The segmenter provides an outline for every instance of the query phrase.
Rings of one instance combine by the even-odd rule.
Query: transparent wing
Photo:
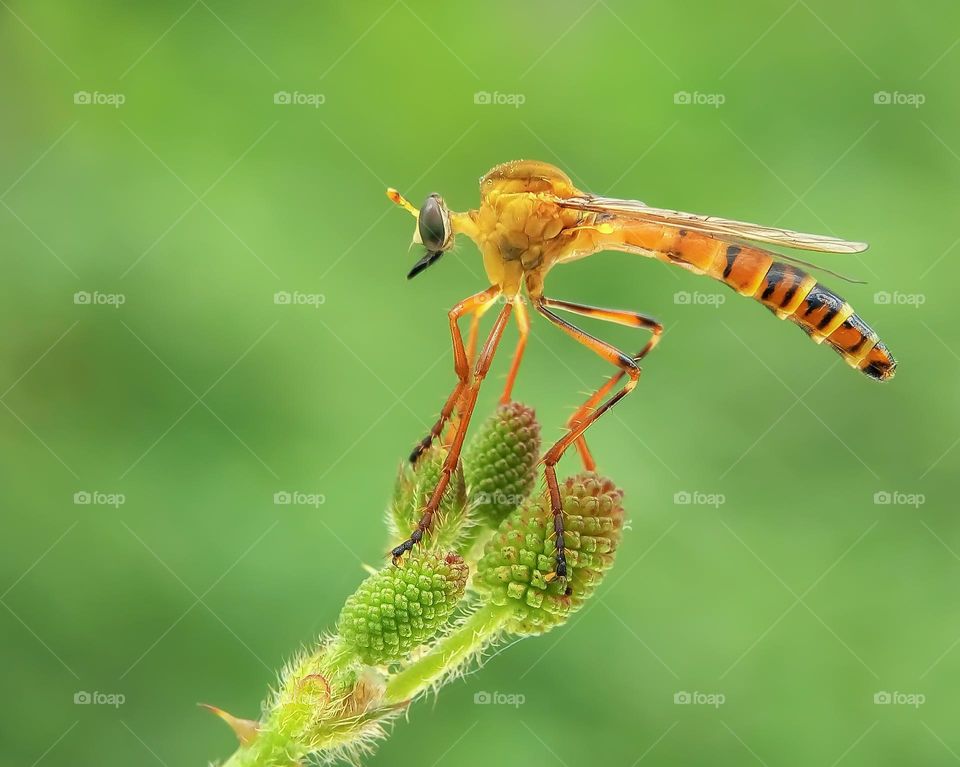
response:
[[[604,212],[666,224],[724,238],[738,238],[810,251],[850,254],[864,252],[869,246],[865,243],[848,241],[832,237],[798,232],[776,227],[770,227],[712,216],[708,216],[651,207],[639,201],[585,195],[583,196],[557,199],[557,204],[563,207],[587,211]]]

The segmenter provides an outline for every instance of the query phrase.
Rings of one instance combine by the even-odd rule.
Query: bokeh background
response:
[[[822,257],[821,262],[869,282],[850,286],[826,277],[879,330],[901,363],[894,382],[877,386],[761,308],[708,280],[625,254],[603,254],[551,274],[552,296],[650,312],[669,328],[636,393],[591,432],[600,468],[625,487],[632,521],[617,567],[595,600],[561,631],[514,646],[410,713],[369,764],[712,765],[950,764],[959,757],[960,529],[955,516],[960,440],[958,278],[960,12],[954,2],[704,2],[350,3],[158,2],[2,2],[0,6],[0,235],[3,243],[0,360],[2,710],[0,764],[202,764],[230,754],[232,733],[195,704],[205,701],[251,717],[283,658],[331,624],[368,564],[384,561],[383,511],[398,463],[432,419],[453,382],[445,310],[487,283],[470,242],[409,284],[411,219],[383,196],[390,183],[417,201],[438,190],[459,210],[477,204],[477,180],[492,164],[521,157],[555,162],[596,193],[870,241],[868,255]],[[516,394],[536,408],[550,437],[606,368],[546,323],[537,321]],[[627,349],[641,345],[634,330],[590,326]],[[492,408],[508,355],[500,355],[480,409]],[[322,495],[323,504],[275,505],[275,492]],[[474,703],[481,692],[524,696],[520,707]]]

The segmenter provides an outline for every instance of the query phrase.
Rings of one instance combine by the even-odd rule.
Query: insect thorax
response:
[[[516,194],[494,194],[485,199],[479,211],[478,224],[483,237],[485,256],[498,257],[503,263],[503,268],[510,273],[517,271],[527,272],[547,268],[555,262],[569,244],[569,236],[564,233],[565,229],[576,225],[576,214],[565,210],[535,194],[520,193]]]

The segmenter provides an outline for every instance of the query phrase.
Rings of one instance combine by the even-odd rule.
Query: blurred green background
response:
[[[384,186],[394,185],[416,202],[437,190],[458,210],[477,204],[477,179],[496,162],[533,157],[562,165],[585,190],[871,242],[869,254],[819,259],[870,284],[833,284],[882,335],[901,363],[894,382],[877,386],[755,304],[708,280],[625,254],[603,254],[551,274],[550,296],[646,311],[668,326],[636,393],[590,433],[600,468],[624,486],[632,521],[617,567],[595,600],[562,630],[512,647],[402,720],[370,765],[539,765],[950,764],[959,754],[960,528],[954,516],[960,444],[957,210],[960,199],[959,10],[954,2],[693,2],[412,3],[101,2],[1,2],[2,120],[0,124],[0,233],[3,244],[0,441],[3,463],[0,764],[201,764],[230,754],[233,735],[195,704],[200,701],[251,717],[283,658],[333,623],[344,599],[385,550],[382,516],[398,463],[434,416],[453,383],[445,310],[486,285],[477,253],[469,242],[410,284],[412,219],[386,201]],[[606,368],[538,318],[516,395],[537,408],[549,438]],[[494,405],[509,355],[501,354],[481,401],[481,414]],[[522,707],[474,704],[478,692],[524,695]],[[589,326],[627,349],[641,345],[634,330]],[[322,494],[322,505],[275,505],[281,491]],[[522,95],[522,105],[475,103],[480,92]],[[680,693],[722,695],[723,705],[674,703]],[[681,493],[722,496],[723,504],[674,502]],[[92,693],[123,696],[123,705],[74,702]],[[314,303],[274,303],[282,291]]]

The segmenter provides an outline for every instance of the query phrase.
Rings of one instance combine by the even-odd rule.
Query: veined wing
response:
[[[557,198],[557,204],[566,208],[611,214],[660,223],[723,238],[743,239],[811,251],[850,254],[863,252],[869,247],[866,243],[848,241],[833,237],[798,232],[776,227],[768,227],[756,224],[717,217],[651,207],[638,201],[587,195],[577,197]]]

